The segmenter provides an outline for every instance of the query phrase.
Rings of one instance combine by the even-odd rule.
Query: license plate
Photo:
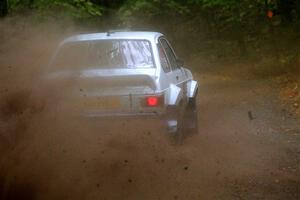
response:
[[[79,106],[84,109],[95,109],[100,110],[98,109],[105,110],[109,110],[116,109],[121,107],[121,102],[119,97],[97,97],[93,98],[87,97],[88,98],[84,99],[81,101]]]

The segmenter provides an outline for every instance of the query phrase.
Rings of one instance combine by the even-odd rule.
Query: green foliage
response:
[[[121,20],[127,22],[132,20],[137,17],[141,19],[146,20],[157,19],[158,17],[169,16],[169,17],[175,14],[179,14],[180,15],[184,14],[188,12],[188,10],[186,6],[174,0],[155,0],[151,1],[145,0],[128,0],[119,10],[119,15]]]
[[[60,11],[63,13],[68,14],[76,18],[98,17],[102,15],[103,10],[103,6],[97,5],[93,3],[89,0],[9,0],[9,5],[11,10],[13,11],[23,9],[33,9],[43,13],[48,13],[52,11]]]
[[[204,46],[212,50],[221,49],[224,54],[228,53],[244,55],[249,55],[249,51],[261,55],[265,52],[272,52],[278,59],[283,51],[278,47],[282,44],[277,44],[279,40],[290,42],[294,38],[298,38],[298,34],[300,29],[300,0],[8,0],[9,4],[10,12],[16,12],[24,10],[34,11],[39,13],[38,19],[48,18],[50,16],[60,20],[62,16],[72,17],[88,23],[88,18],[98,23],[100,18],[106,25],[109,28],[122,25],[131,26],[155,27],[155,29],[170,33],[178,40],[184,41],[183,49],[194,47],[195,51]],[[270,20],[266,15],[268,10],[274,11],[274,17]],[[282,33],[287,32],[287,30],[291,30],[289,34],[283,38]],[[291,59],[283,59],[283,63]],[[113,21],[106,23],[108,18]],[[107,17],[105,21],[101,17]],[[217,54],[211,52],[212,56]],[[190,37],[186,39],[187,34]]]

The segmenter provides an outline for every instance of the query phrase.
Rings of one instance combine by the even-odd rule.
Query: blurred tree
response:
[[[126,2],[126,0],[92,0],[93,3],[99,5],[103,6],[107,8],[116,8],[120,6]]]
[[[278,10],[279,12],[282,16],[285,21],[289,23],[290,22],[292,22],[293,18],[293,14],[292,14],[295,10],[296,2],[299,0],[278,0]]]
[[[0,17],[3,17],[7,15],[8,13],[8,5],[7,0],[0,0]]]
[[[218,41],[223,44],[227,45],[227,48],[237,48],[230,52],[239,52],[240,56],[246,55],[251,46],[258,52],[261,50],[258,48],[259,42],[274,44],[278,37],[277,32],[290,28],[293,35],[299,32],[300,26],[300,0],[194,0],[90,0],[7,0],[9,4],[9,11],[16,12],[19,10],[30,9],[39,13],[43,16],[37,18],[42,19],[51,16],[59,19],[63,16],[71,17],[81,20],[91,19],[98,22],[102,21],[107,24],[107,27],[115,26],[119,27],[122,26],[140,28],[137,26],[148,27],[161,27],[160,31],[172,32],[175,37],[183,37],[186,33],[193,34],[196,39],[200,34],[208,40]],[[2,16],[7,14],[7,2],[4,0],[0,0],[0,11]],[[218,45],[212,48],[220,49]],[[106,17],[104,21],[101,17]],[[107,23],[108,18],[111,22]]]
[[[103,7],[96,4],[89,0],[9,0],[9,7],[12,11],[16,11],[20,9],[34,9],[42,13],[44,12],[50,14],[53,10],[59,11],[62,13],[68,14],[77,18],[95,17],[100,16],[102,15]],[[55,13],[58,14],[60,13]]]

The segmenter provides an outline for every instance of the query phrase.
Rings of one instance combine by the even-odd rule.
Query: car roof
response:
[[[63,43],[74,42],[83,41],[96,40],[100,40],[119,39],[135,39],[146,40],[155,41],[161,36],[163,36],[164,35],[158,32],[136,31],[110,31],[108,32],[99,33],[81,34],[72,36],[66,39],[65,39]]]

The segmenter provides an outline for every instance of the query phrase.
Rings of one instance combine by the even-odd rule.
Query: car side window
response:
[[[169,63],[171,66],[172,70],[175,70],[179,68],[177,64],[177,60],[175,55],[172,49],[168,43],[165,39],[161,38],[160,41],[164,49],[168,59]]]
[[[171,71],[170,65],[169,65],[166,54],[160,43],[158,43],[158,47],[160,62],[163,69],[165,73],[167,73]]]

